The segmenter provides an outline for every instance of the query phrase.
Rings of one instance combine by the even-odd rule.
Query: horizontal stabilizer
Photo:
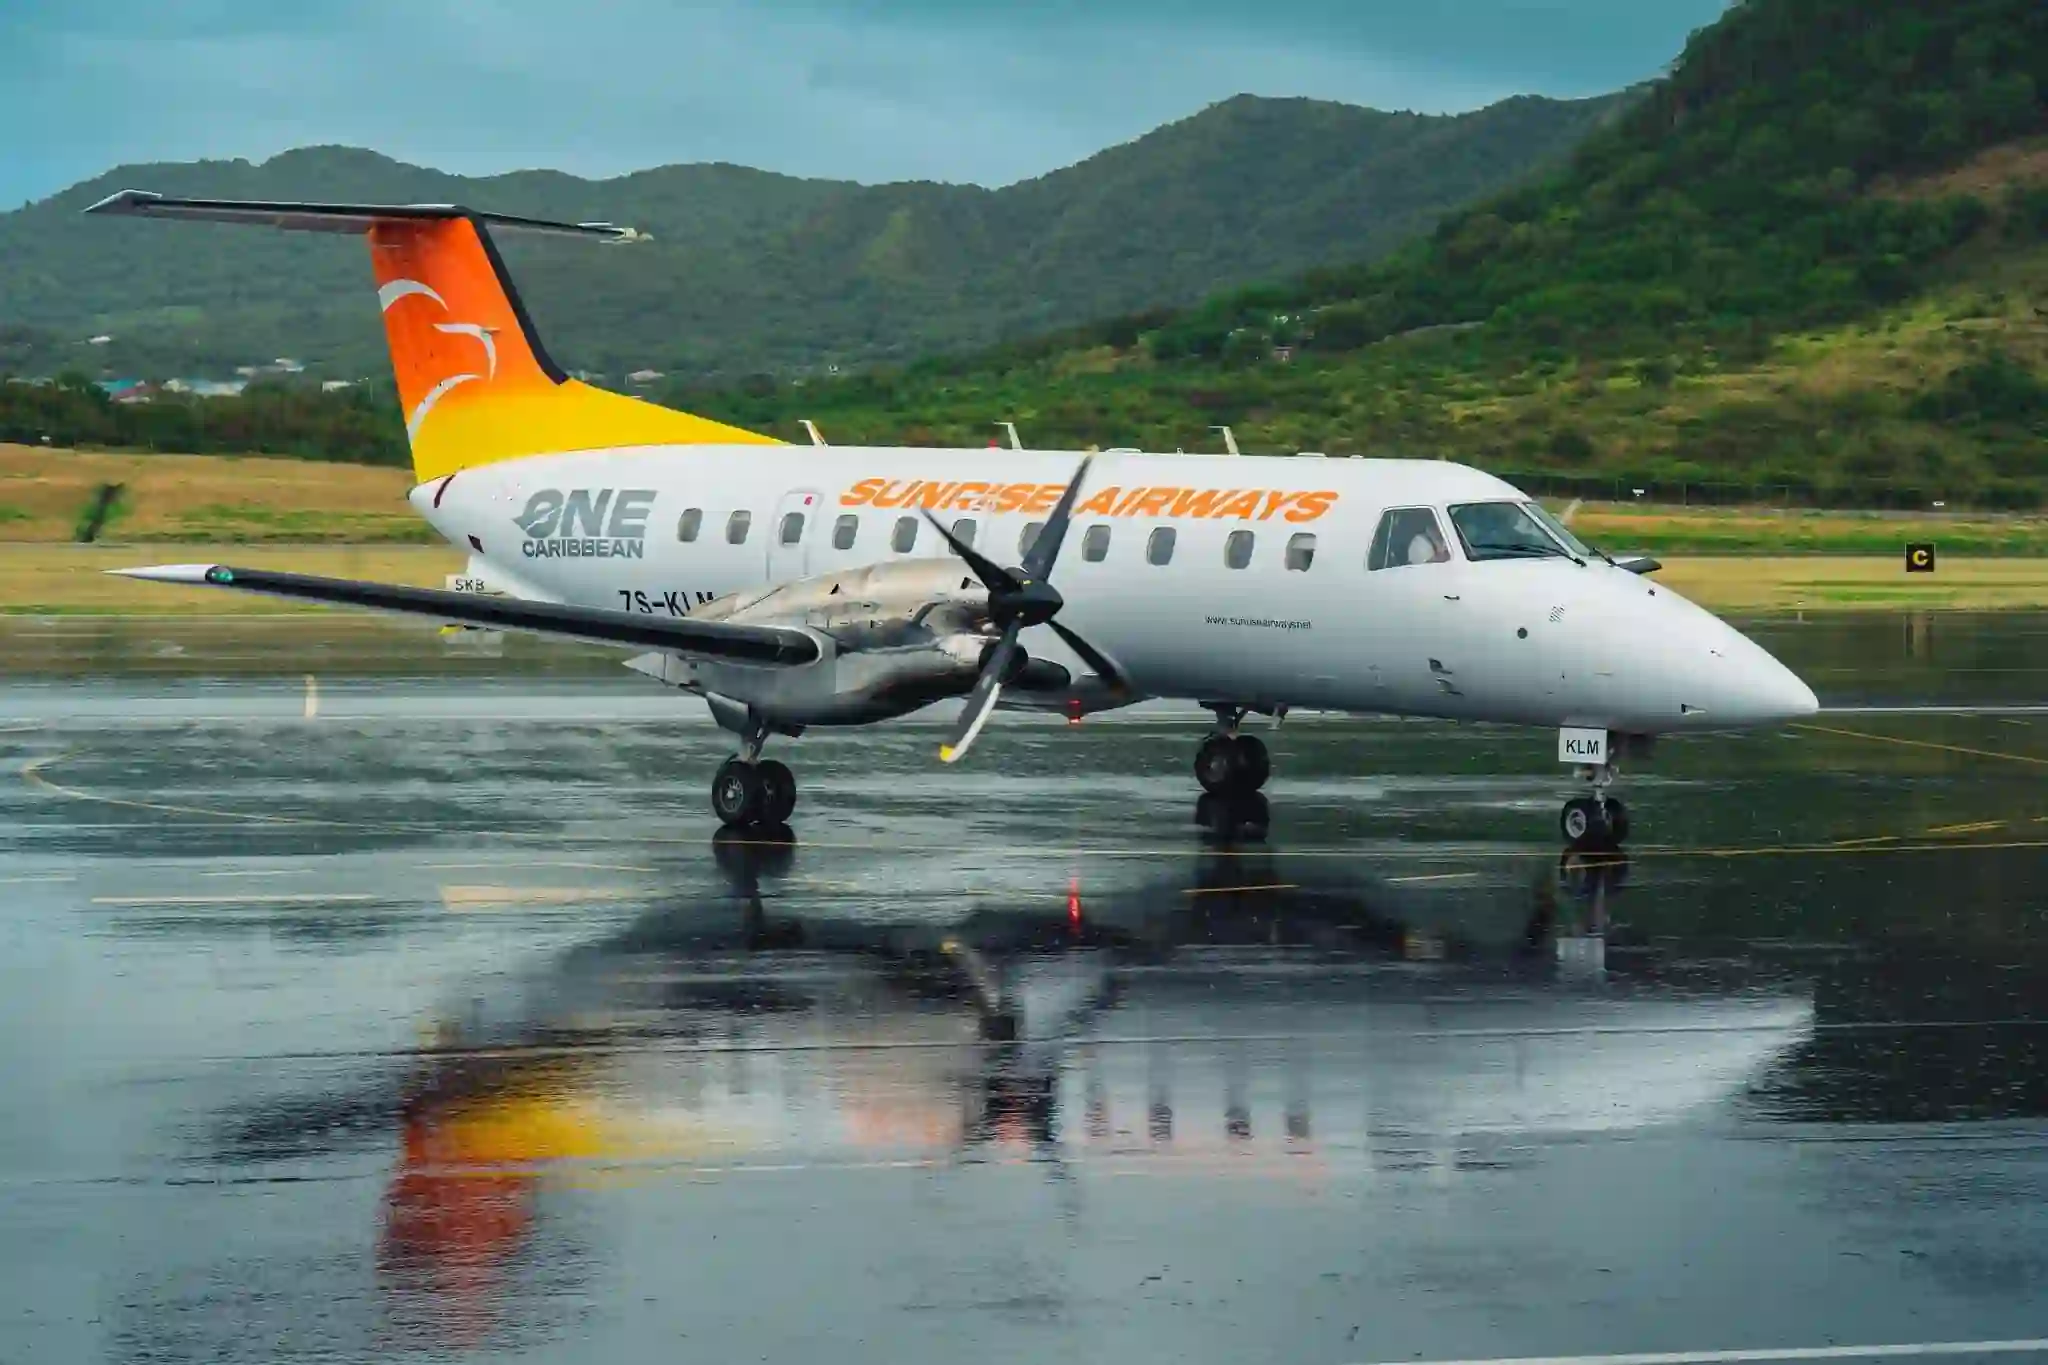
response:
[[[208,564],[176,564],[106,571],[114,575],[156,582],[225,588],[291,599],[379,610],[449,622],[534,633],[595,643],[652,648],[718,661],[775,666],[801,666],[819,661],[824,655],[817,638],[799,629],[664,617],[507,597]]]
[[[466,220],[500,228],[616,241],[640,239],[644,234],[604,222],[572,223],[473,210],[451,205],[363,205],[177,198],[140,190],[122,190],[87,208],[85,213],[270,226],[287,230],[361,235],[378,223]]]

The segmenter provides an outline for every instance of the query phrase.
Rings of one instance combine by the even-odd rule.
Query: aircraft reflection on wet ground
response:
[[[1381,881],[1311,888],[1283,881],[1276,860],[1235,839],[1204,838],[1188,882],[1156,881],[1093,896],[1072,885],[1041,909],[979,904],[949,921],[909,924],[776,911],[769,890],[803,863],[799,845],[726,836],[714,845],[720,885],[666,898],[603,939],[577,946],[448,1014],[395,1074],[246,1106],[219,1125],[213,1160],[243,1165],[394,1144],[399,1158],[386,1195],[380,1261],[394,1295],[481,1304],[533,1233],[546,1183],[780,1170],[790,1161],[855,1168],[1024,1160],[1063,1180],[1075,1162],[1126,1169],[1161,1162],[1227,1179],[1316,1180],[1334,1164],[1382,1171],[1507,1162],[1532,1135],[1641,1129],[1672,1121],[1734,1094],[1813,1035],[1811,992],[1794,979],[1722,981],[1642,955],[1605,956],[1606,918],[1629,872],[1625,858],[1578,855],[1484,899],[1505,931],[1489,942],[1446,931],[1432,901]]]

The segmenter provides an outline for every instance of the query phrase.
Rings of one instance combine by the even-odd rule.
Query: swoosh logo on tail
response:
[[[446,311],[447,307],[445,299],[431,287],[417,280],[403,278],[390,281],[380,287],[378,293],[381,311],[388,311],[399,300],[412,295],[422,295],[432,299]]]
[[[409,439],[413,438],[431,409],[446,393],[462,383],[482,378],[475,374],[465,373],[450,376],[442,380],[431,389],[414,408],[408,419],[407,428]]]

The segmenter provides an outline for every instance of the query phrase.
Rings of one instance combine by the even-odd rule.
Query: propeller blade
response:
[[[953,535],[928,509],[922,514],[956,554],[965,561],[991,593],[1002,591],[1017,592],[1022,586],[1010,572],[993,562]]]
[[[1002,679],[1010,668],[1018,647],[1018,626],[1013,623],[1005,629],[995,650],[990,654],[958,720],[952,735],[939,751],[941,762],[952,764],[964,757],[992,713],[1002,690]]]
[[[1024,558],[1022,569],[1026,579],[1043,580],[1047,578],[1056,560],[1071,519],[1071,514],[1092,462],[1092,455],[1084,458],[1057,503],[1037,540]]]
[[[1576,498],[1571,501],[1558,518],[1561,525],[1569,527],[1573,518],[1580,509],[1583,499]]]
[[[1076,633],[1054,621],[1047,621],[1047,625],[1081,657],[1098,675],[1106,679],[1119,691],[1128,692],[1131,688],[1117,666]]]

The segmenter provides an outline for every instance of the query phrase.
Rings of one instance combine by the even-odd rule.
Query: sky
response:
[[[1311,96],[1389,109],[1455,113],[1523,92],[1569,98],[1603,93],[1662,72],[1693,30],[1717,18],[1724,0],[89,0],[0,0],[0,207],[43,197],[123,163],[266,156],[300,145],[349,144],[463,175],[545,166],[600,177],[671,162],[724,161],[800,175],[875,181],[926,179],[999,185],[1045,173],[1238,93]]]

